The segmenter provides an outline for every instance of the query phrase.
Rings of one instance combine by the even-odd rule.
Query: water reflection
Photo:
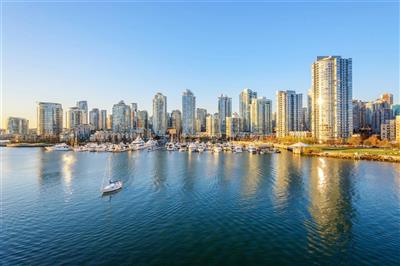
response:
[[[354,166],[353,162],[342,161],[323,158],[313,158],[310,169],[309,192],[309,212],[313,220],[311,224],[305,223],[310,237],[308,237],[310,250],[313,250],[319,243],[326,247],[322,250],[328,250],[327,247],[334,247],[341,248],[349,243],[351,236],[352,218],[353,214],[352,201],[352,191],[354,186],[352,176]],[[335,249],[328,249],[332,252]]]
[[[37,155],[38,156],[37,169],[36,167],[39,184],[42,186],[48,185],[56,182],[59,183],[61,179],[62,173],[62,157],[63,153],[57,152],[48,152],[41,148]]]
[[[241,170],[243,173],[243,179],[242,192],[245,197],[249,198],[255,194],[263,176],[263,172],[262,160],[261,162],[262,156],[254,156],[250,155],[245,157],[241,156],[240,160],[242,161]],[[263,167],[267,167],[266,165]]]
[[[296,194],[302,187],[302,182],[303,170],[301,157],[295,156],[287,152],[282,153],[274,157],[275,172],[274,170],[273,188],[275,203],[276,207],[281,208],[287,206],[289,198],[293,198],[297,196]]]
[[[151,173],[153,184],[155,188],[157,191],[162,189],[165,185],[167,173],[167,166],[168,162],[166,157],[167,153],[163,152],[160,152],[159,156],[157,156],[156,160],[155,158],[151,158],[152,167],[151,169]],[[150,154],[146,154],[150,157],[152,155]]]
[[[72,168],[76,160],[75,154],[73,153],[65,153],[62,155],[63,167],[63,177],[64,181],[68,188],[70,187],[72,179]]]

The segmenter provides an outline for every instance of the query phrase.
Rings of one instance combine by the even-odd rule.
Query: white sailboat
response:
[[[103,195],[118,191],[118,190],[122,189],[123,185],[123,182],[119,180],[115,181],[112,180],[111,177],[110,173],[109,173],[108,182],[106,185],[103,185],[104,184],[104,180],[103,179],[102,185],[101,191]],[[108,163],[108,166],[110,172],[110,168]],[[111,159],[112,158],[110,158],[109,163]]]

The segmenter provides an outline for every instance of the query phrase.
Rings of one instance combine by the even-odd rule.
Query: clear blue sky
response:
[[[290,89],[306,93],[310,86],[311,80],[310,66],[318,55],[339,55],[353,58],[353,98],[368,100],[377,99],[382,92],[393,92],[397,103],[399,98],[399,4],[394,2],[378,3],[317,3],[313,2],[293,3],[198,3],[161,2],[101,3],[9,2],[3,4],[3,28],[3,116],[20,116],[30,119],[32,128],[36,126],[35,101],[61,102],[65,111],[78,100],[87,99],[90,108],[96,107],[111,110],[113,104],[122,99],[127,103],[137,102],[140,109],[151,111],[152,96],[159,91],[168,97],[168,110],[181,108],[181,92],[187,88],[193,91],[197,98],[197,107],[206,107],[211,113],[216,111],[218,94],[225,93],[233,98],[233,109],[238,111],[238,95],[243,88],[248,87],[275,101],[275,91]]]

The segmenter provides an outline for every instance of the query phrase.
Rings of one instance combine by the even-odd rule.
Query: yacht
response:
[[[145,143],[141,137],[139,135],[130,145],[130,146],[132,149],[133,150],[141,150],[145,148]]]
[[[204,143],[200,143],[198,146],[197,151],[200,153],[205,151],[206,149],[206,145]]]
[[[175,143],[169,142],[166,144],[166,149],[169,151],[175,151],[176,149],[175,145],[173,144]]]
[[[149,140],[145,143],[145,147],[149,150],[151,151],[152,150],[156,149],[157,144],[158,144],[156,140],[151,139]]]
[[[243,151],[243,150],[242,146],[235,146],[233,150],[235,153],[242,153]]]
[[[194,143],[190,143],[188,147],[188,151],[191,152],[196,152],[197,150],[197,145]]]
[[[185,143],[181,143],[180,145],[179,152],[183,152],[187,151],[187,144]]]
[[[257,151],[256,147],[253,145],[249,145],[247,149],[249,153],[255,154]]]
[[[61,143],[50,147],[46,147],[44,148],[48,151],[69,151],[73,149],[68,145],[65,143]]]

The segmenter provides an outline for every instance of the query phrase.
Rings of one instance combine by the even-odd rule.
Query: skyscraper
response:
[[[229,98],[231,97],[220,95],[222,96],[218,97],[218,112],[219,118],[218,116],[219,122],[219,130],[222,135],[225,135],[226,133],[226,117],[230,117],[232,114],[232,98]]]
[[[242,119],[242,130],[245,132],[250,132],[250,127],[251,129],[250,122],[250,107],[252,100],[252,99],[257,98],[257,92],[253,92],[253,91],[249,89],[245,89],[240,93],[239,98],[239,114]]]
[[[137,103],[131,103],[131,127],[134,129],[138,128],[137,127],[137,111],[138,113],[137,105],[138,107]]]
[[[82,110],[78,107],[70,107],[68,111],[67,112],[66,127],[69,129],[74,129],[81,125],[82,117]]]
[[[203,108],[197,108],[197,111],[196,120],[199,126],[198,127],[198,131],[203,132],[207,131],[206,130],[206,124],[207,110]]]
[[[319,56],[312,65],[312,129],[313,137],[322,142],[327,141],[342,140],[351,136],[353,128],[352,117],[352,59],[346,59],[339,56]]]
[[[156,135],[161,136],[165,136],[167,129],[167,97],[161,94],[162,93],[158,93],[154,96],[153,101],[153,120],[152,118],[153,124],[152,122],[153,131]]]
[[[137,129],[144,131],[148,129],[149,128],[148,121],[148,112],[144,110],[140,111],[137,111]]]
[[[86,100],[82,101],[78,101],[76,105],[76,106],[82,110],[81,120],[80,124],[88,124],[89,120],[88,119],[88,105]]]
[[[262,135],[267,135],[272,133],[272,102],[264,97],[260,97],[256,98],[253,98],[250,108],[250,131],[255,134]]]
[[[181,111],[179,110],[173,110],[171,114],[172,122],[172,128],[176,129],[176,135],[179,137],[181,135],[182,131],[182,118]]]
[[[29,126],[29,122],[27,119],[15,117],[9,117],[7,123],[7,130],[9,134],[15,134],[24,135],[28,134]]]
[[[302,100],[302,94],[296,94],[295,91],[288,90],[286,91],[278,91],[276,95],[276,120],[276,131],[277,137],[283,137],[289,135],[290,131],[302,131],[302,107],[303,109]]]
[[[126,132],[130,131],[131,127],[130,125],[131,119],[131,110],[130,106],[126,105],[123,100],[118,103],[113,105],[112,114],[112,128],[114,132]]]
[[[58,135],[62,131],[63,127],[63,114],[62,105],[58,103],[39,102],[37,106],[37,134],[41,136],[50,137],[54,137]]]
[[[390,105],[394,104],[393,103],[393,94],[389,93],[386,93],[382,94],[380,98],[384,101],[386,102]]]
[[[182,99],[182,134],[185,136],[190,136],[195,134],[195,117],[196,103],[196,99],[194,95],[190,90],[187,90],[183,92]]]
[[[100,111],[99,124],[99,129],[102,130],[106,130],[107,128],[107,112],[106,110],[102,110]]]
[[[94,108],[89,112],[89,123],[92,127],[93,125],[94,130],[98,130],[100,127],[100,114],[99,110],[100,109]]]
[[[240,125],[241,123],[239,115],[235,112],[231,117],[227,117],[226,120],[226,137],[229,138],[234,138],[238,136],[240,132]]]

